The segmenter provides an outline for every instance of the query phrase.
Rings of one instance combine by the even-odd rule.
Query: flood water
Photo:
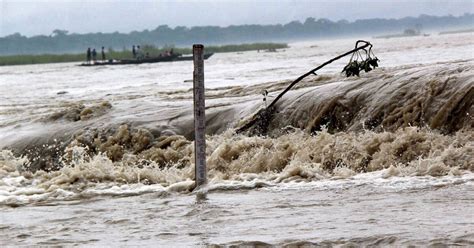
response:
[[[304,81],[277,104],[278,112],[270,122],[268,136],[237,135],[233,129],[264,105],[261,92],[268,89],[270,101],[292,80],[329,59],[353,48],[355,39],[298,42],[279,52],[252,52],[215,54],[205,62],[207,133],[208,186],[193,192],[192,93],[192,62],[181,62],[84,68],[73,63],[0,67],[0,246],[41,245],[122,246],[133,245],[175,247],[216,246],[400,246],[474,246],[474,240],[474,69],[474,34],[455,34],[438,36],[370,40],[382,66],[357,78],[345,78],[339,73],[350,58],[331,63],[312,78]]]

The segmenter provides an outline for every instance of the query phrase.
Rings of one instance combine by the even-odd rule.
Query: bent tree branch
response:
[[[268,107],[264,108],[259,111],[246,123],[242,126],[237,128],[236,132],[241,133],[246,131],[255,126],[255,134],[265,134],[267,130],[268,125],[272,117],[276,104],[292,87],[305,78],[311,75],[316,75],[316,71],[335,61],[340,59],[344,57],[355,53],[361,50],[365,51],[368,56],[373,45],[370,42],[362,40],[358,40],[355,45],[355,48],[347,52],[337,56],[327,61],[315,68],[302,75],[295,80],[286,88],[272,101]],[[369,48],[369,52],[367,52],[366,48]]]

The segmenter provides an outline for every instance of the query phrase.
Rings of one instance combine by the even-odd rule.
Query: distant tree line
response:
[[[267,42],[272,41],[285,42],[299,39],[337,37],[355,35],[362,35],[393,32],[401,32],[405,29],[419,25],[425,29],[436,28],[447,28],[472,26],[474,22],[474,14],[469,13],[461,16],[436,16],[422,15],[418,17],[409,17],[398,19],[384,19],[380,18],[359,20],[352,22],[341,20],[336,22],[326,19],[307,18],[304,22],[294,21],[286,24],[266,25],[232,25],[227,27],[209,26],[188,27],[180,26],[173,28],[163,24],[153,30],[133,31],[129,33],[90,33],[84,34],[70,33],[65,30],[54,30],[51,35],[42,35],[27,37],[17,33],[0,38],[0,55],[31,54],[42,54],[46,53],[55,54],[69,52],[79,52],[84,51],[89,47],[98,48],[104,46],[108,48],[119,50],[139,44],[148,44],[161,47],[167,45],[188,46],[194,43],[202,43],[210,45],[231,44],[250,42]]]

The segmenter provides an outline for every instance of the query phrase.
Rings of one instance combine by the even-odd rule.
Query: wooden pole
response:
[[[206,129],[205,124],[205,99],[204,90],[205,92],[204,83],[204,62],[203,60],[204,46],[200,44],[195,44],[193,47],[193,54],[194,68],[193,77],[194,109],[194,113],[195,147],[195,186],[197,188],[205,184],[207,180],[206,171],[206,154],[205,133]]]

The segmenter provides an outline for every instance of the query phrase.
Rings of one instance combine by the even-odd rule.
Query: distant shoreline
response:
[[[474,32],[474,28],[469,28],[471,29],[466,29],[456,30],[448,31],[440,32],[439,35],[454,34],[463,33],[467,33]]]
[[[84,52],[87,47],[99,48],[103,46],[116,50],[131,49],[132,45],[148,44],[161,47],[173,44],[178,47],[190,47],[195,43],[214,45],[273,42],[282,43],[310,39],[314,40],[343,38],[350,36],[364,37],[392,33],[397,33],[406,29],[417,28],[421,31],[428,30],[447,30],[473,27],[474,19],[474,13],[466,13],[459,16],[439,16],[421,15],[417,17],[405,17],[397,19],[378,18],[364,19],[359,19],[351,21],[309,17],[304,20],[296,20],[283,24],[254,24],[222,26],[194,26],[190,27],[180,26],[172,27],[162,23],[153,29],[136,30],[125,33],[118,32],[76,33],[61,29],[55,29],[49,34],[37,35],[28,37],[18,32],[0,38],[0,56],[27,54],[31,55],[73,53]]]
[[[0,66],[17,65],[43,64],[52,63],[81,62],[86,61],[86,54],[85,53],[73,54],[52,54],[30,55],[18,55],[0,56]],[[274,51],[278,49],[288,48],[288,44],[284,43],[250,43],[248,44],[227,45],[219,46],[209,46],[205,48],[206,53],[214,53],[237,52],[261,50],[264,51]],[[164,47],[160,48],[150,45],[142,45],[142,52],[147,53],[152,57],[158,56],[160,54],[173,49],[173,52],[183,54],[189,54],[192,52],[191,48],[186,48]],[[132,59],[133,57],[131,50],[126,49],[121,51],[116,51],[112,49],[105,50],[106,59]],[[97,60],[101,60],[101,51],[97,49]]]

